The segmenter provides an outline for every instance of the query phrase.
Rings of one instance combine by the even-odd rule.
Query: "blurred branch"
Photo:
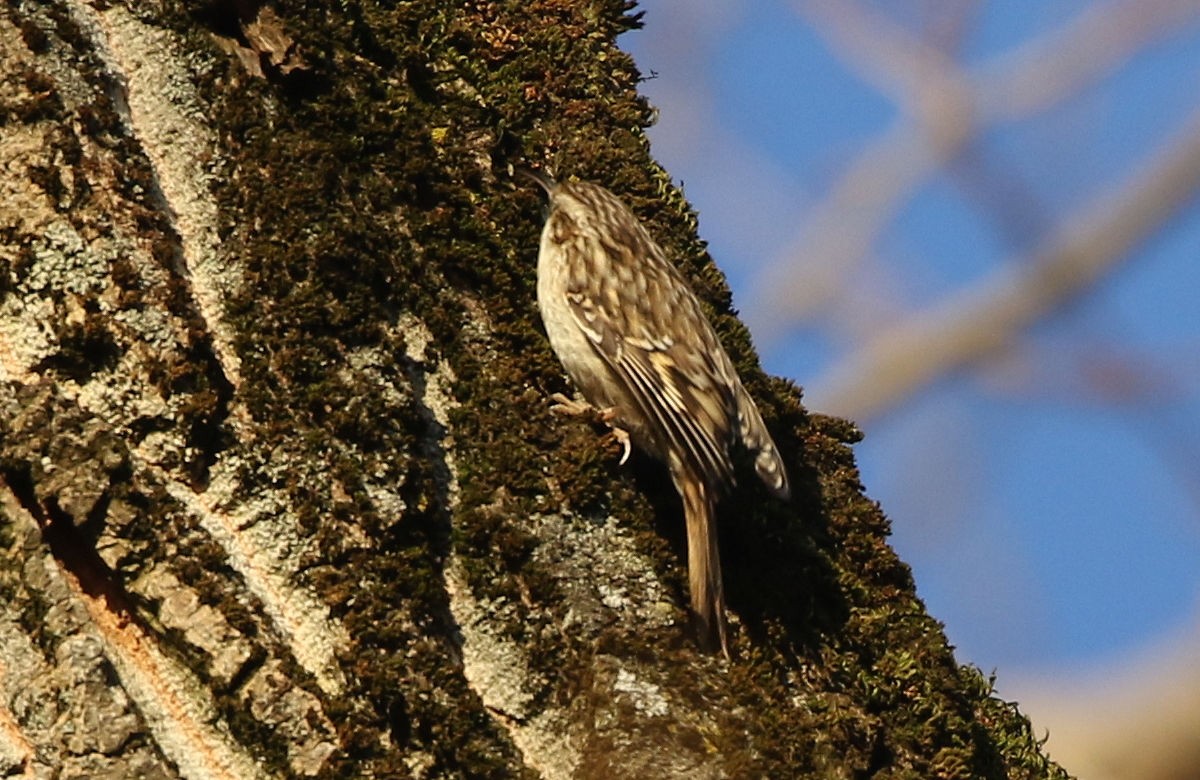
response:
[[[954,183],[978,209],[982,218],[993,225],[996,232],[1010,252],[1026,252],[1038,237],[1045,235],[1053,223],[1053,214],[1036,188],[1025,179],[1021,170],[1003,160],[993,159],[979,143],[972,143],[965,146],[954,160],[947,165],[946,172]]]
[[[1200,17],[1200,7],[1192,0],[1150,0],[1110,2],[1083,12],[1058,29],[969,73],[938,50],[925,44],[886,17],[847,0],[796,0],[796,7],[856,74],[893,100],[902,114],[893,126],[869,145],[804,222],[801,237],[787,254],[796,259],[764,274],[758,285],[760,298],[779,322],[795,322],[835,303],[846,280],[869,254],[885,227],[906,204],[906,198],[990,125],[1022,119],[1050,107],[1105,76],[1150,43]]]
[[[902,110],[917,110],[923,96],[964,89],[966,85],[961,83],[965,76],[958,64],[939,50],[925,43],[881,13],[873,12],[858,2],[839,0],[796,0],[795,7],[841,58],[860,78],[891,99]]]
[[[922,42],[947,56],[953,57],[960,54],[985,9],[985,5],[973,0],[932,0],[922,4],[918,13],[919,21],[918,25],[919,37]]]
[[[1084,674],[1046,679],[1027,677],[1005,686],[1005,694],[1019,698],[1024,709],[1031,713],[1035,725],[1054,723],[1046,749],[1056,759],[1087,780],[1194,780],[1200,757],[1200,702],[1194,692],[1200,688],[1200,668],[1195,661],[1200,653],[1200,620],[1179,635],[1166,637],[1133,657]]]
[[[974,81],[981,115],[991,122],[1020,120],[1047,109],[1115,70],[1150,44],[1200,20],[1200,6],[1193,0],[1117,0],[1088,8],[1081,12],[1066,25],[1013,50],[980,69]]]
[[[825,201],[817,204],[804,222],[803,234],[784,255],[795,260],[770,266],[757,282],[757,292],[752,296],[770,310],[761,321],[778,323],[780,327],[812,315],[838,298],[840,289],[850,274],[871,251],[883,226],[894,217],[908,194],[937,167],[940,159],[930,154],[923,136],[907,123],[901,122],[870,143],[848,169]]]
[[[860,77],[894,100],[902,114],[895,124],[866,148],[804,222],[802,236],[787,254],[797,260],[782,264],[763,275],[759,297],[775,314],[767,319],[785,323],[804,318],[835,301],[847,277],[870,252],[884,226],[895,216],[909,194],[953,155],[970,136],[974,127],[969,86],[954,62],[935,49],[920,42],[878,14],[869,13],[856,3],[825,0],[798,0],[796,7]]]
[[[1062,221],[1060,230],[1048,238],[1029,260],[1011,262],[977,284],[884,331],[808,388],[814,407],[851,417],[861,422],[897,402],[940,375],[978,359],[1007,344],[1028,325],[1062,305],[1130,255],[1136,245],[1157,230],[1200,191],[1200,107],[1172,140],[1164,145],[1122,185]]]

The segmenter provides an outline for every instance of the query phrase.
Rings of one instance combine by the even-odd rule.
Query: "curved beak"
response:
[[[552,177],[542,172],[523,167],[518,167],[514,169],[514,173],[523,178],[536,182],[549,196],[557,186],[557,184]]]

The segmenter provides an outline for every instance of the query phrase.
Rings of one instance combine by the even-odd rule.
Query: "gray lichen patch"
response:
[[[215,66],[214,62],[193,49],[190,59],[180,59],[184,43],[167,30],[144,23],[119,4],[100,9],[81,4],[77,18],[94,41],[106,67],[119,76],[121,91],[119,106],[128,131],[144,151],[152,167],[153,196],[160,198],[171,228],[178,237],[182,268],[223,372],[235,388],[240,382],[240,363],[225,316],[225,301],[243,283],[240,265],[222,249],[218,233],[218,207],[212,188],[219,162],[217,142],[196,91],[195,74]]]
[[[521,752],[526,765],[537,770],[547,780],[563,780],[574,777],[581,761],[577,739],[572,734],[572,722],[567,708],[542,703],[550,681],[534,668],[530,654],[520,642],[498,630],[514,617],[515,610],[501,600],[478,599],[471,591],[460,561],[452,559],[447,569],[446,580],[451,610],[461,637],[460,643],[464,676],[472,689],[480,698],[491,716],[509,735]]]
[[[79,296],[92,294],[106,286],[109,266],[108,258],[94,251],[66,220],[58,219],[42,227],[40,236],[32,237],[29,245],[30,261],[14,290],[17,294],[33,292],[43,296],[52,292],[73,294]]]
[[[507,722],[524,723],[533,715],[531,707],[536,697],[537,681],[531,670],[528,655],[521,644],[496,632],[497,616],[510,611],[504,602],[477,598],[471,593],[460,564],[453,561],[445,574],[451,609],[462,638],[461,647],[464,674],[469,684],[479,695],[484,705]]]
[[[584,517],[573,515],[541,515],[530,518],[529,529],[541,542],[533,553],[533,561],[553,576],[566,604],[566,611],[560,620],[563,630],[594,634],[616,622],[623,623],[630,632],[646,628],[665,628],[681,622],[682,611],[655,575],[652,562],[638,547],[631,533],[624,529],[615,517]]]
[[[297,663],[314,677],[321,689],[335,695],[345,685],[336,661],[336,652],[348,643],[344,628],[330,616],[318,598],[300,583],[298,575],[301,562],[309,557],[314,543],[288,511],[285,497],[279,491],[261,490],[253,496],[246,496],[232,473],[223,464],[204,493],[196,493],[190,487],[168,478],[164,482],[164,487],[224,551],[226,564],[239,573],[248,592],[257,598],[276,633],[283,637]]]
[[[705,710],[671,679],[668,671],[654,663],[636,662],[600,654],[594,661],[594,673],[586,693],[576,704],[576,719],[585,714],[588,727],[578,732],[582,748],[581,777],[603,777],[616,773],[639,777],[681,777],[718,778],[739,776],[729,773],[722,758],[728,755],[721,745],[723,727],[716,713]]]

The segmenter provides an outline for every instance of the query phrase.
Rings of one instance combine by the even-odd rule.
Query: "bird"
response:
[[[595,409],[625,447],[621,463],[628,459],[630,444],[665,463],[682,502],[686,527],[691,611],[701,647],[729,655],[724,596],[715,516],[717,503],[735,484],[731,448],[740,445],[753,454],[757,475],[774,495],[785,501],[790,495],[785,465],[755,403],[746,390],[692,288],[648,230],[623,201],[602,185],[584,181],[557,181],[543,172],[522,168],[516,172],[542,186],[550,204],[541,234],[537,264],[537,303],[550,345],[584,402],[577,402],[559,393],[551,396],[554,411],[571,415]]]

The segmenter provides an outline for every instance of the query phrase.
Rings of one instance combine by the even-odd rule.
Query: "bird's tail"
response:
[[[716,641],[725,657],[729,656],[726,632],[725,609],[715,513],[716,498],[702,480],[693,474],[683,473],[676,476],[676,484],[683,501],[688,543],[688,568],[691,604],[701,645],[711,650]]]

